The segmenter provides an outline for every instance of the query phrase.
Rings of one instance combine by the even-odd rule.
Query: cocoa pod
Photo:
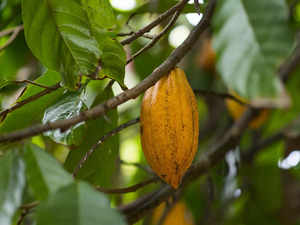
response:
[[[193,225],[195,224],[191,213],[188,209],[185,203],[181,201],[176,203],[175,204],[170,210],[163,221],[162,225]],[[152,225],[157,225],[163,215],[165,208],[166,203],[162,203],[154,210],[152,218]]]
[[[234,119],[234,120],[238,120],[243,114],[245,111],[247,107],[246,106],[241,104],[234,100],[230,99],[226,99],[226,105],[228,110],[230,114]],[[265,109],[263,109],[251,122],[250,120],[249,127],[253,129],[258,129],[267,119],[269,114],[269,110]],[[247,103],[247,101],[232,91],[230,91],[231,95],[238,99],[242,102]]]
[[[146,91],[142,102],[141,115],[141,140],[144,154],[149,164],[155,173],[162,179],[176,189],[179,185],[184,174],[191,164],[197,151],[199,130],[197,104],[195,96],[187,80],[184,71],[178,68],[174,68],[169,74],[164,76],[153,86]]]

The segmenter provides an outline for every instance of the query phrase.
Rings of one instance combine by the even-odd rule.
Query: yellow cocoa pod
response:
[[[215,68],[216,58],[216,54],[212,46],[212,38],[208,38],[203,41],[202,47],[198,55],[197,59],[199,66],[206,70],[214,72]]]
[[[192,215],[183,202],[177,202],[171,209],[168,214],[165,218],[162,224],[163,225],[194,225],[194,221],[193,220]],[[163,214],[165,207],[165,203],[163,203],[156,208],[153,213],[152,221],[151,225],[156,225],[159,221],[161,217]]]
[[[226,99],[226,102],[227,108],[230,114],[234,119],[234,120],[238,120],[243,114],[245,111],[247,107],[246,106],[241,104],[234,100],[230,99]],[[259,128],[266,120],[267,119],[269,114],[269,110],[265,109],[259,113],[259,115],[252,120],[249,125],[250,128],[255,129]],[[247,101],[238,95],[234,92],[231,92],[231,94],[242,102],[248,103],[247,102]]]
[[[191,164],[197,151],[199,130],[198,129],[198,115],[196,98],[187,80],[184,71],[178,68],[174,68],[169,74],[164,76],[153,86],[146,91],[142,102],[141,115],[141,140],[144,154],[149,164],[155,173],[167,183],[176,189],[179,185],[183,176]]]

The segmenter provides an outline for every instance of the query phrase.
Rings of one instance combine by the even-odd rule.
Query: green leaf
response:
[[[13,131],[24,128],[37,123],[41,122],[44,110],[55,102],[62,96],[64,90],[62,89],[57,90],[38,99],[29,103],[18,109],[8,114],[6,118],[0,125],[0,133],[4,133]],[[48,70],[40,77],[34,82],[42,84],[49,86],[53,85],[60,81],[60,75],[53,71]],[[18,101],[21,101],[30,97],[44,90],[43,88],[35,86],[29,86],[26,90],[24,94],[20,97]]]
[[[125,70],[126,62],[126,54],[122,46],[115,38],[114,28],[116,28],[117,22],[112,8],[108,0],[81,0],[84,8],[86,10],[90,24],[91,24],[93,34],[95,37],[102,52],[100,62],[101,68],[98,75],[100,77],[107,77],[111,78],[115,80],[119,83],[121,87],[126,88],[124,81]]]
[[[88,181],[94,184],[104,186],[110,186],[113,179],[111,179],[115,169],[115,164],[118,154],[118,136],[113,136],[108,139],[101,145],[94,152],[87,160],[83,166],[79,171],[77,177]],[[72,148],[66,160],[65,165],[68,171],[72,172],[86,152],[105,134],[118,126],[118,115],[116,109],[108,112],[104,118],[102,117],[95,120],[87,121],[85,125],[85,134],[83,138],[84,141],[78,146]],[[113,93],[110,86],[104,89],[102,82],[93,81],[88,85],[84,99],[87,99],[86,105],[89,107],[101,103],[107,99],[112,97]]]
[[[71,175],[66,172],[58,161],[42,149],[35,145],[31,144],[26,146],[25,149],[24,159],[26,164],[26,172],[29,185],[32,189],[36,198],[40,200],[46,199],[50,194],[52,194],[62,187],[68,185],[73,182]]]
[[[23,0],[22,9],[25,35],[27,43],[36,57],[46,66],[51,69],[62,73],[63,80],[66,86],[72,89],[75,88],[80,74],[90,74],[96,70],[101,53],[99,47],[90,30],[90,25],[86,14],[78,0]]]
[[[51,122],[64,119],[68,119],[75,116],[80,114],[81,111],[86,108],[83,102],[80,97],[80,93],[68,92],[61,97],[58,102],[46,109],[42,122],[45,123]],[[68,145],[77,144],[82,141],[79,134],[83,132],[83,122],[72,127],[66,131],[62,132],[59,129],[57,130],[47,132],[44,134],[52,138],[56,142]]]
[[[11,224],[14,215],[17,210],[22,202],[22,197],[25,186],[25,167],[23,162],[19,156],[17,155],[16,151],[9,151],[4,157],[0,158],[0,224]]]
[[[106,225],[110,224],[117,225],[126,225],[121,215],[114,209],[110,208],[109,202],[104,195],[96,191],[87,184],[82,182],[78,182],[80,183],[75,183],[61,189],[55,194],[50,197],[45,203],[41,203],[37,210],[37,225],[65,225],[69,224],[84,225]]]
[[[251,1],[241,0],[230,0],[228,1],[218,1],[218,7],[213,21],[214,29],[214,44],[217,54],[217,69],[228,87],[247,99],[251,99],[252,104],[258,106],[278,106],[285,107],[289,104],[289,100],[279,79],[276,75],[279,66],[291,51],[291,47],[293,43],[292,33],[288,25],[288,9],[284,0],[276,0],[272,1],[266,0],[255,0]]]
[[[126,62],[126,54],[124,50],[122,45],[117,41],[112,39],[107,35],[98,32],[96,35],[96,38],[103,52],[103,54],[101,58],[101,70],[100,70],[98,75],[101,77],[108,77],[117,81],[122,88],[127,88],[124,83],[125,70]]]
[[[110,2],[107,0],[81,0],[82,4],[84,7],[88,15],[89,20],[92,25],[92,26],[110,29],[115,27],[117,22],[111,4],[110,6]]]

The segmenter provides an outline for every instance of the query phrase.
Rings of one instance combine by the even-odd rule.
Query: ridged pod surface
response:
[[[197,104],[195,96],[182,69],[174,68],[169,74],[164,76],[153,86],[146,91],[142,102],[141,115],[141,140],[144,154],[149,164],[159,177],[174,188],[178,187],[184,174],[191,164],[197,151],[199,130]]]
[[[246,106],[241,104],[234,100],[230,99],[226,99],[226,102],[227,108],[230,114],[234,119],[234,120],[238,120],[243,114],[245,111],[247,107]],[[258,129],[267,119],[269,114],[269,110],[265,109],[264,109],[249,123],[249,127],[253,129]],[[239,96],[235,92],[231,91],[230,93],[235,97],[241,101],[247,103],[247,101]]]
[[[172,207],[162,223],[162,225],[194,225],[194,221],[191,213],[184,202],[178,202]],[[154,210],[152,218],[152,225],[157,225],[164,212],[165,208],[165,203],[163,203],[160,205]]]

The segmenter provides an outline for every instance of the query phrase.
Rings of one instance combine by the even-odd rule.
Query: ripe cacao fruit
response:
[[[163,225],[193,225],[194,221],[192,215],[188,209],[187,208],[184,202],[178,202],[171,208],[164,220],[162,224]],[[161,217],[163,214],[165,207],[165,203],[163,203],[160,205],[154,210],[152,218],[152,223],[150,224],[156,225],[159,221]]]
[[[226,99],[226,102],[227,108],[230,114],[234,119],[234,120],[238,120],[243,114],[245,111],[247,107],[246,106],[241,104],[234,100],[230,99]],[[269,114],[269,110],[265,109],[259,113],[259,115],[252,120],[249,125],[250,128],[255,129],[259,128],[266,120],[267,119]],[[247,101],[239,96],[235,92],[231,91],[231,95],[232,95],[241,101],[247,103]]]
[[[144,154],[147,160],[154,172],[167,183],[176,189],[179,185],[184,174],[191,164],[197,151],[199,130],[198,129],[198,114],[196,98],[187,80],[184,71],[178,68],[174,68],[169,74],[164,76],[153,86],[146,91],[142,102],[141,115],[141,140]]]
[[[197,60],[199,65],[205,70],[213,72],[215,71],[216,55],[216,54],[212,46],[212,39],[210,38],[208,38],[203,41],[202,47],[198,55]]]

